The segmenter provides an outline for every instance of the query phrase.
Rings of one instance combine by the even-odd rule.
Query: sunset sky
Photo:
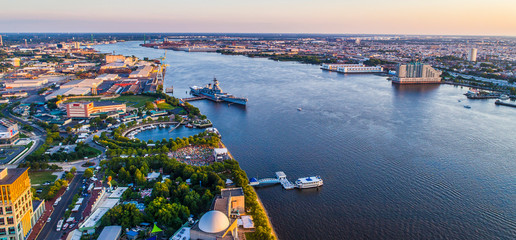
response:
[[[516,36],[516,0],[435,0],[431,1],[397,0],[369,0],[355,1],[333,0],[261,0],[257,1],[239,0],[148,0],[144,1],[126,0],[91,0],[87,1],[53,0],[18,0],[14,1],[3,1],[0,10],[0,32],[179,32],[288,33],[411,34],[478,35],[497,35]]]

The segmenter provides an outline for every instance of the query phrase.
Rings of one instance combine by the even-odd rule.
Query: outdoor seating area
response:
[[[174,158],[178,161],[189,165],[196,166],[206,166],[214,162],[215,159],[213,155],[213,148],[205,146],[189,146],[187,147],[181,148],[176,151],[170,153],[169,156]]]

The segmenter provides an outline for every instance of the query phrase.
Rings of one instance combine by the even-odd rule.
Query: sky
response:
[[[249,33],[330,33],[353,34],[414,34],[443,35],[483,35],[516,36],[516,0],[508,0],[375,0],[219,0],[90,0],[86,1],[68,0],[0,0],[0,32],[172,32]]]

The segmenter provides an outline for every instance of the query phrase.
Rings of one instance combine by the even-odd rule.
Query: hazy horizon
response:
[[[335,0],[314,1],[308,0],[263,0],[259,2],[248,2],[233,0],[203,1],[171,1],[149,0],[144,2],[132,0],[115,0],[111,1],[91,0],[86,4],[61,0],[38,1],[34,0],[6,1],[0,11],[0,32],[12,33],[61,32],[88,33],[92,32],[105,33],[260,33],[329,34],[371,34],[394,35],[516,36],[516,2],[508,0],[494,0],[487,3],[479,0],[438,0],[425,2],[401,0],[384,1],[374,0],[359,2],[347,2]]]

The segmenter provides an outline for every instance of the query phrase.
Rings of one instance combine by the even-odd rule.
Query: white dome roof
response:
[[[213,210],[204,214],[201,218],[199,222],[199,228],[203,231],[209,233],[215,233],[220,232],[227,229],[229,225],[229,221],[227,216],[223,213],[219,211]]]

